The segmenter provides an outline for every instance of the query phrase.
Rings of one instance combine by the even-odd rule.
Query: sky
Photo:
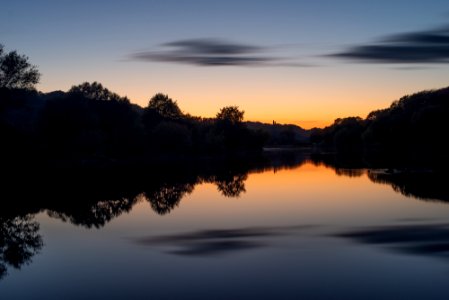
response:
[[[2,1],[0,12],[0,42],[7,51],[14,50],[26,55],[43,75],[37,88],[42,91],[67,90],[72,86],[87,81],[97,81],[118,94],[129,97],[133,102],[145,107],[153,95],[159,92],[167,94],[176,101],[185,113],[212,118],[223,106],[235,105],[244,110],[246,120],[297,124],[305,128],[320,127],[331,124],[338,117],[358,116],[365,117],[372,110],[388,107],[392,101],[410,93],[449,86],[449,2],[445,0],[388,0],[366,1],[354,0],[276,1],[254,0],[200,1],[192,0],[136,1],[92,0],[86,1],[48,0],[32,1]]]

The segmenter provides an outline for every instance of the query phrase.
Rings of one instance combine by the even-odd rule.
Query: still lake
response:
[[[210,172],[166,181],[161,179],[146,189],[115,198],[107,193],[89,201],[79,200],[81,204],[69,207],[45,203],[21,212],[0,214],[0,299],[449,299],[449,205],[447,193],[440,184],[444,179],[427,170],[406,170],[338,167],[302,156],[280,160],[272,157],[260,167],[255,165],[235,171]],[[69,190],[58,195],[61,202],[73,192]]]

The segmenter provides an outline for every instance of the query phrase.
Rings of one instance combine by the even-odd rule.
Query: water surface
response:
[[[136,188],[119,196],[100,193],[88,201],[77,194],[78,202],[72,199],[76,189],[57,194],[58,201],[27,201],[19,197],[25,204],[1,215],[0,266],[0,294],[2,299],[177,299],[445,299],[449,298],[449,231],[447,195],[441,184],[444,178],[429,171],[355,168],[337,168],[301,157],[284,160],[272,160],[262,166],[184,176],[173,179],[147,177],[147,188]]]

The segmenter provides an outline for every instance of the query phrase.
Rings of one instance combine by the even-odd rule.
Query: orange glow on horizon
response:
[[[329,167],[306,163],[298,167],[291,169],[268,170],[260,172],[250,173],[244,183],[245,190],[240,193],[238,197],[225,197],[220,191],[215,183],[210,182],[197,184],[192,192],[184,196],[176,207],[168,214],[160,216],[153,211],[148,201],[140,201],[129,214],[125,214],[112,222],[120,222],[126,226],[135,223],[148,224],[145,228],[179,231],[184,231],[188,228],[199,229],[253,228],[257,227],[276,226],[309,225],[328,226],[333,224],[358,225],[362,222],[374,224],[398,219],[402,216],[418,215],[424,217],[428,214],[432,216],[439,215],[444,218],[445,211],[438,206],[430,206],[424,201],[414,201],[397,192],[388,184],[378,184],[371,181],[364,171],[359,176],[351,177],[337,174],[335,170]]]
[[[333,169],[320,165],[306,163],[294,169],[269,170],[258,173],[251,173],[245,181],[245,191],[240,194],[238,198],[229,198],[222,196],[215,183],[203,183],[196,186],[193,192],[182,199],[179,205],[168,215],[164,216],[164,221],[171,221],[182,227],[189,222],[197,226],[198,222],[207,222],[218,228],[229,227],[229,219],[234,226],[247,226],[253,221],[264,220],[264,226],[281,223],[290,224],[296,224],[300,223],[311,224],[319,223],[324,220],[328,221],[347,222],[348,207],[351,207],[351,213],[364,219],[375,217],[377,211],[401,211],[401,207],[392,208],[395,204],[400,207],[405,201],[398,201],[392,204],[392,199],[402,199],[400,194],[394,192],[389,186],[373,184],[365,174],[359,177],[338,176]],[[147,202],[143,202],[132,212],[140,214],[142,219],[148,220],[148,215],[154,215]],[[275,217],[282,215],[282,221]],[[379,202],[379,194],[384,200]]]
[[[353,70],[345,67],[329,68],[324,72],[321,68],[309,69],[305,74],[291,69],[262,70],[256,73],[251,69],[220,68],[214,69],[191,68],[176,66],[168,66],[155,70],[143,66],[130,77],[122,76],[128,72],[127,65],[118,65],[109,69],[107,74],[105,70],[96,70],[97,73],[76,72],[43,81],[39,88],[45,92],[53,91],[58,89],[67,90],[73,85],[86,81],[98,81],[112,91],[129,98],[132,102],[145,107],[152,96],[160,92],[166,94],[177,102],[183,112],[202,117],[214,117],[221,107],[235,105],[245,111],[245,120],[256,121],[270,124],[274,121],[280,124],[296,124],[306,129],[329,126],[335,119],[353,116],[366,117],[371,111],[388,107],[394,101],[405,95],[428,89],[445,87],[444,76],[438,76],[439,83],[435,83],[435,75],[426,77],[426,80],[396,80],[396,72],[385,73],[373,68],[368,71],[360,68]]]

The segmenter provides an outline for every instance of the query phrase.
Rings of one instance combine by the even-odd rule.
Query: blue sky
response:
[[[351,1],[192,1],[24,1],[16,0],[3,3],[0,13],[0,42],[9,50],[16,49],[27,56],[44,73],[38,89],[45,91],[60,89],[65,90],[84,81],[100,81],[110,89],[129,96],[134,102],[144,105],[155,92],[164,92],[177,99],[182,109],[190,113],[211,116],[223,105],[237,104],[246,111],[246,118],[268,121],[272,119],[300,124],[307,127],[332,121],[334,117],[350,115],[364,115],[372,109],[383,107],[402,95],[423,89],[443,87],[447,84],[448,69],[446,62],[410,61],[404,63],[390,60],[353,59],[346,57],[331,57],[327,55],[347,53],[359,46],[371,45],[397,34],[425,32],[449,26],[449,2],[437,0],[427,1]],[[269,58],[269,62],[261,65],[218,65],[196,64],[184,56],[186,52],[196,57],[205,53],[190,53],[193,41],[205,41],[215,47],[219,45],[239,49],[243,46],[254,47],[253,51],[246,51],[236,54],[245,58]],[[188,48],[171,48],[164,44],[188,41]],[[146,53],[145,59],[136,59],[136,53]]]

